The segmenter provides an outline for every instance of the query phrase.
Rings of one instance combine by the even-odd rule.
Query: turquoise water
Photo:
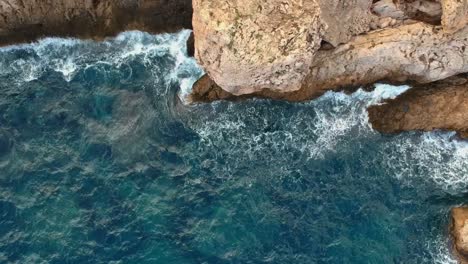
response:
[[[398,135],[382,135],[372,130],[367,121],[366,107],[402,93],[409,88],[380,85],[374,92],[358,91],[352,94],[328,93],[316,100],[304,103],[292,103],[264,100],[188,105],[183,100],[191,85],[202,73],[194,61],[185,55],[185,42],[189,31],[171,35],[151,35],[139,32],[127,32],[101,43],[66,39],[44,39],[36,44],[0,48],[0,263],[455,263],[450,255],[447,230],[449,207],[465,202],[468,179],[468,144],[457,140],[451,133],[405,133]]]

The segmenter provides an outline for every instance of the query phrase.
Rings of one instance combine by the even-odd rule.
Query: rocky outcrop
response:
[[[389,100],[380,105],[371,106],[368,110],[369,116],[369,120],[374,129],[386,133],[394,133],[412,130],[431,131],[435,129],[457,131],[459,136],[463,138],[468,138],[468,76],[455,77],[428,85],[417,85],[402,95],[393,100]]]
[[[318,51],[310,68],[310,72],[303,81],[301,88],[297,91],[291,92],[272,91],[268,89],[264,89],[251,94],[256,96],[297,101],[312,99],[322,94],[328,90],[337,90],[349,87],[366,85],[381,81],[397,82],[414,81],[421,83],[428,83],[447,78],[461,73],[468,72],[468,27],[451,34],[446,34],[441,27],[420,22],[371,32],[367,34],[355,37],[348,43],[333,49]],[[196,84],[193,90],[194,98],[206,98],[207,90]],[[225,99],[234,96],[219,92],[210,94],[222,94],[225,98],[216,98],[210,97],[210,100]],[[221,90],[220,86],[212,85],[210,89]]]
[[[468,264],[468,207],[459,207],[457,208],[453,208],[451,212],[451,234],[453,239],[454,251],[455,254],[458,258],[461,264]]]
[[[323,34],[322,39],[335,47],[341,44],[348,42],[352,37],[371,30],[371,25],[377,23],[375,22],[379,19],[371,13],[372,1],[366,0],[350,0],[346,1],[340,0],[319,0],[320,12],[322,22],[326,28]]]
[[[224,99],[246,94],[279,99],[302,100],[310,99],[320,95],[326,90],[365,85],[384,80],[391,82],[415,81],[421,83],[429,83],[462,73],[468,72],[468,28],[466,24],[466,0],[454,1],[409,0],[391,1],[387,0],[373,1],[324,1],[314,0],[318,5],[309,4],[308,8],[291,8],[287,17],[282,15],[281,5],[271,5],[261,0],[247,1],[237,1],[233,4],[229,1],[218,1],[214,4],[207,0],[194,0],[194,26],[196,46],[196,57],[214,84],[210,85],[211,93],[206,87],[202,88],[199,82],[194,88],[193,98],[211,99]],[[294,21],[288,27],[295,25],[294,32],[281,29],[275,30],[267,26],[271,21],[275,28],[284,23]],[[279,1],[285,5],[303,4],[303,1]],[[294,58],[300,63],[301,68],[295,68],[290,60]],[[302,16],[300,10],[308,10],[314,17]],[[292,50],[284,49],[284,40],[291,46]],[[255,10],[268,10],[264,14]],[[212,98],[217,94],[223,98]],[[241,6],[242,12],[235,11]],[[306,43],[313,47],[305,48]],[[310,27],[311,20],[315,26]],[[302,53],[298,58],[296,52]],[[309,26],[306,31],[303,26]]]
[[[449,33],[457,31],[461,29],[467,25],[468,21],[468,0],[441,0],[443,11],[442,21],[442,25],[445,31]]]
[[[309,1],[297,0],[286,1],[280,0],[261,1],[243,0],[222,0],[218,1],[206,0],[194,0],[193,4],[194,12],[193,25],[196,42],[196,50],[195,55],[200,64],[219,85],[230,92],[236,94],[252,93],[266,87],[287,91],[299,89],[304,78],[308,73],[314,53],[319,49],[324,25],[320,18],[320,8],[314,0]]]
[[[211,78],[225,90],[233,94],[239,95],[257,92],[266,89],[276,90],[280,92],[290,92],[300,89],[306,76],[310,73],[310,69],[316,53],[325,41],[334,46],[348,41],[354,36],[370,30],[371,22],[377,18],[371,13],[372,0],[354,0],[350,1],[336,0],[311,0],[307,1],[299,0],[277,0],[271,1],[253,0],[222,1],[200,0],[194,0],[194,12],[193,25],[196,41],[196,58]]]
[[[173,0],[169,1],[163,0],[0,0],[0,45],[4,45],[31,41],[44,36],[69,36],[87,38],[101,38],[114,35],[125,30],[142,30],[155,33],[173,31],[183,28],[191,28],[191,21],[192,13],[191,0]]]

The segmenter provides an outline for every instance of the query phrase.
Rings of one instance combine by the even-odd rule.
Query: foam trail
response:
[[[292,148],[299,151],[309,159],[324,158],[327,153],[338,151],[347,144],[350,133],[358,133],[363,137],[375,133],[368,124],[367,107],[372,104],[380,103],[384,99],[393,98],[410,88],[406,86],[398,86],[378,85],[374,91],[368,92],[361,89],[350,95],[340,92],[329,91],[319,98],[308,102],[295,104],[302,107],[301,113],[281,118],[278,122],[284,123],[285,129],[273,133],[269,132],[257,133],[246,133],[246,129],[252,122],[261,127],[265,126],[266,120],[262,123],[256,120],[255,112],[260,111],[264,108],[268,108],[267,113],[271,112],[276,113],[286,111],[281,107],[277,107],[265,104],[269,100],[260,100],[254,99],[246,101],[253,103],[258,102],[256,107],[246,113],[245,106],[241,106],[237,103],[224,102],[211,104],[215,107],[219,104],[229,104],[228,111],[218,113],[214,120],[206,120],[203,125],[197,124],[194,128],[207,144],[215,144],[214,139],[221,141],[225,138],[218,135],[228,135],[233,144],[245,150],[245,154],[254,157],[269,149],[271,145],[276,146],[277,151],[281,152],[288,148]],[[263,118],[268,119],[269,114]]]
[[[36,43],[19,45],[0,48],[0,55],[5,56],[0,62],[0,69],[10,69],[6,71],[2,71],[1,76],[7,75],[22,76],[16,80],[18,84],[32,81],[37,79],[48,70],[60,73],[65,81],[71,82],[78,72],[100,65],[106,65],[116,68],[127,67],[133,61],[137,60],[142,62],[150,69],[156,70],[160,67],[155,59],[167,56],[172,57],[173,65],[169,75],[164,76],[167,82],[175,82],[181,86],[181,97],[184,98],[189,91],[191,86],[202,73],[194,59],[187,56],[186,49],[186,41],[192,31],[184,30],[176,34],[167,34],[153,35],[138,31],[123,32],[114,38],[109,38],[102,42],[94,42],[86,40],[59,38],[49,38],[41,39]],[[10,54],[23,51],[23,58],[18,60]]]
[[[431,253],[433,261],[434,264],[457,264],[458,262],[454,257],[450,250],[449,242],[447,238],[438,237],[435,241],[429,243],[427,247],[429,252]]]

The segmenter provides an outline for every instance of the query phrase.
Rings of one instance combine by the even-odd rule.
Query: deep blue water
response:
[[[407,133],[389,136],[373,131],[367,121],[366,106],[397,95],[408,88],[381,85],[373,92],[359,91],[353,94],[329,93],[312,102],[292,103],[264,100],[187,105],[182,102],[192,82],[203,73],[185,53],[185,41],[189,31],[177,34],[156,36],[138,32],[128,32],[101,43],[60,39],[46,39],[34,44],[0,48],[0,263],[347,263],[451,263],[447,228],[449,208],[466,200],[468,177],[468,143],[458,141],[451,133]]]

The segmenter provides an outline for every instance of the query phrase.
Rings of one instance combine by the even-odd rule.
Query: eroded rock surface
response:
[[[452,34],[447,34],[438,26],[419,22],[387,29],[379,30],[353,38],[349,43],[342,45],[335,49],[319,50],[316,54],[309,73],[304,80],[300,89],[293,92],[272,91],[268,89],[264,89],[251,94],[255,96],[299,101],[315,98],[328,90],[338,90],[349,87],[367,85],[383,80],[395,82],[415,81],[421,83],[428,83],[444,79],[461,73],[468,72],[468,26]],[[205,97],[200,92],[206,93],[206,89],[202,89],[196,85],[192,91],[199,98]],[[229,98],[225,93],[216,92],[210,94],[223,94],[223,98],[210,98],[213,100]],[[222,89],[215,85],[211,85],[211,89]]]
[[[468,138],[468,80],[467,76],[461,76],[452,78],[432,84],[416,86],[395,99],[387,101],[380,105],[371,106],[368,110],[369,116],[369,120],[374,129],[386,133],[395,133],[405,131],[414,130],[431,131],[436,129],[457,131],[460,137]]]
[[[453,208],[451,212],[452,223],[451,224],[451,233],[453,238],[454,248],[454,252],[457,256],[461,264],[468,264],[468,207],[459,207],[457,208]]]
[[[191,28],[191,21],[192,13],[191,0],[173,0],[169,1],[161,0],[0,0],[0,45],[31,41],[41,37],[50,36],[68,36],[88,38],[101,38],[114,35],[125,30],[142,30],[155,33],[173,31],[183,28]]]
[[[319,2],[321,19],[324,24],[326,29],[322,37],[323,40],[328,42],[334,46],[338,46],[340,44],[348,42],[352,37],[371,30],[371,25],[379,19],[371,13],[372,1],[366,0],[320,0]]]
[[[351,41],[353,37],[368,32],[373,29],[396,25],[396,20],[390,17],[380,17],[373,14],[373,0],[307,0],[279,0],[275,1],[249,0],[226,1],[194,0],[194,13],[193,24],[196,42],[196,56],[200,64],[214,81],[227,92],[236,95],[258,93],[267,89],[274,92],[287,93],[299,90],[304,86],[305,80],[316,63],[316,58],[328,45],[332,48]]]
[[[207,0],[193,0],[194,11],[193,26],[196,42],[196,50],[195,55],[200,64],[217,83],[226,90],[234,94],[243,94],[255,92],[266,87],[284,91],[296,90],[300,88],[303,79],[308,73],[314,54],[319,48],[324,25],[320,18],[320,9],[316,0],[291,0],[287,1],[279,0],[266,1],[262,0],[221,0],[217,1]]]
[[[347,1],[316,1],[318,5],[309,5],[307,10],[313,14],[315,27],[311,27],[307,30],[289,31],[285,35],[267,26],[272,21],[275,29],[280,21],[289,22],[293,20],[297,30],[311,22],[306,17],[299,15],[304,8],[291,9],[291,16],[277,18],[271,14],[282,13],[279,6],[296,3],[300,6],[309,1],[298,1],[284,0],[275,5],[259,0],[245,2],[240,0],[230,4],[225,1],[218,1],[214,4],[207,0],[195,0],[194,27],[197,50],[196,57],[214,83],[210,88],[216,90],[222,89],[228,93],[218,91],[207,94],[208,89],[195,86],[193,98],[213,98],[205,94],[222,95],[221,99],[248,94],[255,96],[294,100],[306,100],[320,95],[327,90],[368,84],[383,80],[394,82],[415,81],[421,83],[428,83],[447,78],[468,71],[468,28],[466,24],[466,0],[401,0],[397,1],[391,0],[370,1],[361,0]],[[300,44],[298,49],[287,50],[278,48],[283,41],[289,41],[291,34],[306,34],[295,38],[291,43]],[[301,63],[300,69],[291,66],[290,55],[305,50],[297,61]],[[303,44],[316,45],[320,40],[320,45],[305,49]],[[255,33],[250,31],[251,23],[255,24]],[[256,10],[269,10],[265,14]],[[242,12],[235,11],[242,5]],[[313,36],[308,40],[305,35]],[[204,94],[197,94],[202,90]],[[308,65],[307,70],[303,66]]]
[[[442,21],[443,26],[445,31],[449,32],[454,32],[461,29],[467,25],[468,21],[468,0],[441,0],[443,12]]]

